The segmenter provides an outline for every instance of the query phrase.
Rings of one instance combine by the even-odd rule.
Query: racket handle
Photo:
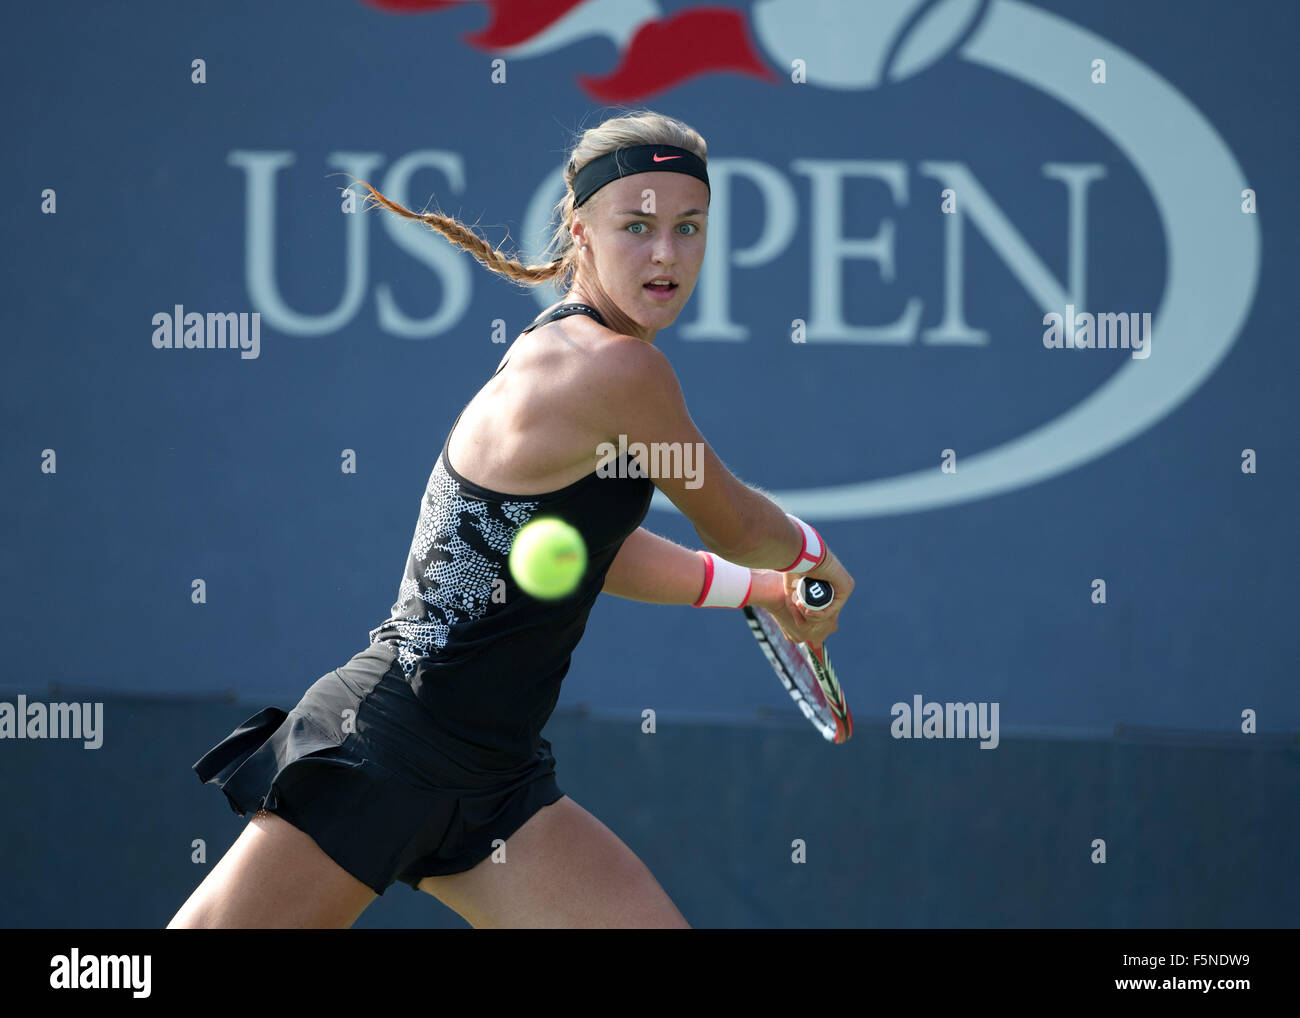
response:
[[[824,610],[830,606],[834,598],[834,588],[828,581],[821,579],[810,579],[805,577],[800,579],[796,589],[796,597],[799,603],[808,612],[818,612]]]

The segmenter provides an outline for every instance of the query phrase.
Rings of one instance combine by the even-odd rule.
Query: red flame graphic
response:
[[[742,73],[767,81],[779,80],[760,58],[753,43],[744,14],[733,8],[700,6],[681,11],[672,16],[643,24],[633,35],[617,67],[606,75],[578,75],[578,83],[590,97],[604,103],[629,103],[655,95],[693,77],[712,72]],[[587,0],[480,0],[489,8],[489,24],[481,30],[465,35],[465,41],[476,48],[491,51],[507,49],[528,41]],[[370,6],[392,13],[410,14],[435,11],[479,0],[362,0]]]
[[[740,12],[731,8],[703,7],[685,10],[671,17],[643,25],[632,38],[619,67],[605,77],[578,75],[578,82],[592,98],[608,103],[635,101],[661,92],[689,78],[713,71],[739,72],[770,81],[777,78],[759,58],[750,39],[747,22]]]

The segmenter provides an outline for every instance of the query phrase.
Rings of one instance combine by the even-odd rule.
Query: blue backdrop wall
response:
[[[890,5],[773,0],[710,6],[670,0],[452,4],[339,1],[327,4],[45,5],[23,11],[4,73],[11,201],[4,204],[3,402],[3,697],[106,700],[105,748],[128,774],[165,766],[167,794],[129,807],[213,818],[229,812],[219,793],[185,785],[188,764],[260,705],[284,705],[361,648],[394,601],[425,480],[451,423],[552,292],[521,293],[419,225],[346,207],[347,172],[413,207],[439,207],[536,260],[572,134],[623,108],[646,106],[685,119],[708,139],[712,185],[708,258],[689,306],[656,343],[672,359],[697,424],[729,468],[820,528],[858,583],[831,646],[869,751],[774,734],[793,709],[734,616],[600,599],[561,695],[566,737],[604,739],[604,753],[571,754],[554,734],[561,784],[575,795],[619,754],[668,752],[639,731],[642,710],[717,738],[674,737],[680,776],[646,784],[644,852],[668,855],[683,823],[703,838],[711,823],[682,802],[681,776],[727,787],[734,807],[761,828],[768,810],[817,795],[813,771],[776,783],[724,747],[832,761],[855,796],[825,824],[871,824],[872,790],[887,782],[899,810],[924,809],[899,790],[921,773],[939,786],[976,760],[1006,797],[1036,780],[1051,850],[1085,867],[1095,824],[1061,832],[1052,813],[1067,788],[1114,809],[1145,810],[1141,776],[1178,746],[1250,761],[1251,809],[1294,825],[1297,729],[1295,350],[1285,276],[1296,268],[1294,65],[1287,47],[1300,19],[1291,5],[994,0]],[[59,839],[58,813],[38,835],[17,833],[33,795],[115,802],[120,776],[59,758],[80,748],[0,741],[0,767],[40,788],[3,783],[5,856],[44,891],[9,923],[97,922],[23,838]],[[1080,910],[1043,911],[1032,886],[997,916],[951,897],[885,906],[865,888],[844,913],[799,912],[806,924],[1142,923],[1180,914],[1194,922],[1290,923],[1296,902],[1252,894],[1238,911],[1171,912],[1173,897],[1088,913],[1088,875],[1064,883]],[[890,739],[891,706],[925,700],[999,703],[1002,733],[1034,754]],[[683,865],[678,893],[701,902],[724,884],[758,905],[701,907],[700,923],[776,922],[807,889],[746,877],[743,822],[724,876]],[[1193,833],[1217,896],[1231,899],[1239,863],[1265,886],[1288,868],[1276,841],[1244,842],[1222,867],[1220,821],[1172,812],[1159,822],[1172,843]],[[1149,350],[1048,348],[1044,315],[1150,313]],[[158,349],[156,315],[258,314],[258,344],[242,349]],[[1151,753],[1124,756],[1133,782],[1083,789],[1069,783],[1077,752],[1108,761],[1116,731],[1156,731]],[[1009,832],[955,796],[942,835],[960,842]],[[141,706],[182,711],[183,744],[150,748]],[[695,547],[690,524],[659,498],[645,525]],[[883,826],[868,839],[908,851],[897,831]],[[123,905],[124,925],[167,918]],[[164,853],[155,836],[141,833],[137,854]],[[796,425],[812,408],[816,435]]]

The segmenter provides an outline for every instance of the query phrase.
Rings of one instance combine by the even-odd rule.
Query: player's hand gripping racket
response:
[[[783,684],[803,713],[828,741],[843,743],[852,736],[852,718],[824,644],[817,650],[789,639],[769,612],[758,606],[746,606],[743,610],[753,634]],[[803,577],[797,587],[797,597],[807,611],[823,611],[833,602],[834,589],[828,581]]]

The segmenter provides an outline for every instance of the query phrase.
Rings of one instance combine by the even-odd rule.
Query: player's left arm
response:
[[[692,605],[700,598],[705,578],[704,559],[696,552],[640,527],[625,540],[607,572],[602,592],[635,601],[659,604]],[[754,581],[749,603],[764,603],[773,596],[784,598],[780,575],[770,570],[752,569]]]
[[[648,603],[690,605],[698,599],[703,588],[705,573],[704,561],[697,553],[640,527],[624,541],[607,572],[602,592],[624,598]]]

